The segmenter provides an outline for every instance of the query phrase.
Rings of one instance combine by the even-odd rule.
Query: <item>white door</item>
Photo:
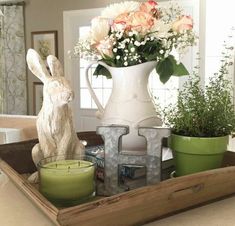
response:
[[[72,87],[75,92],[75,98],[72,104],[75,122],[76,131],[81,131],[96,130],[96,126],[99,125],[99,120],[95,118],[96,107],[86,87],[84,77],[84,68],[85,62],[77,58],[69,58],[68,51],[72,50],[78,39],[80,33],[86,32],[92,18],[99,15],[102,9],[98,8],[99,9],[93,9],[69,11],[65,11],[63,15],[64,17],[64,53],[65,75],[72,83]],[[158,104],[163,107],[168,103],[175,100],[177,89],[181,87],[185,78],[172,77],[165,85],[161,84],[155,72],[153,72],[149,82],[149,86],[154,96],[158,97]],[[105,106],[105,105],[111,92],[112,82],[111,80],[107,80],[105,77],[101,76],[97,78],[91,75],[92,71],[91,70],[90,76],[94,90],[101,103]],[[186,1],[184,0],[179,2],[185,8],[186,12],[194,17],[194,26],[197,32],[199,31],[198,27],[199,23],[199,0]],[[193,47],[182,60],[190,72],[193,68],[197,63],[195,62],[196,56],[196,52],[198,52],[198,47]],[[166,1],[159,4],[166,4]]]
[[[77,42],[81,32],[90,24],[91,19],[100,14],[101,9],[90,9],[86,10],[82,10],[66,11],[63,13],[64,29],[64,63],[65,75],[70,81],[75,94],[75,97],[72,103],[72,108],[73,110],[75,127],[76,131],[88,131],[95,130],[97,125],[99,124],[99,120],[95,116],[96,111],[89,95],[88,90],[85,89],[84,79],[84,73],[80,73],[83,71],[84,62],[77,58],[71,58],[68,52],[73,50],[73,48],[76,43]]]

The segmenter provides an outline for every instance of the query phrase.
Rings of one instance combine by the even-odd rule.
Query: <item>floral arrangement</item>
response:
[[[156,70],[160,77],[160,79],[163,83],[167,82],[171,75],[179,76],[188,74],[187,70],[178,58],[185,53],[187,47],[192,46],[195,42],[196,36],[193,30],[193,21],[190,15],[184,15],[183,11],[175,2],[166,7],[160,7],[157,2],[151,0],[142,3],[134,1],[129,1],[113,4],[104,9],[98,17],[92,19],[90,32],[86,35],[80,38],[74,49],[74,55],[80,55],[83,59],[94,60],[99,60],[104,62],[110,66],[117,67],[125,67],[139,64],[150,61],[157,61]],[[102,65],[98,65],[94,73],[96,75],[104,75],[111,78],[110,73]]]

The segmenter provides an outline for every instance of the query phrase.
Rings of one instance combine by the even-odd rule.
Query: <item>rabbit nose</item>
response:
[[[63,102],[67,103],[73,100],[73,92],[63,91],[65,92],[62,92],[60,97]]]
[[[74,98],[74,92],[72,91],[71,90],[70,95],[71,100],[75,99]]]

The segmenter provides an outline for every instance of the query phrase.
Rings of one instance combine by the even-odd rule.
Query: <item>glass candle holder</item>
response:
[[[95,158],[88,156],[67,156],[59,155],[46,158],[41,160],[38,165],[39,177],[39,189],[42,194],[50,201],[57,206],[71,206],[76,205],[82,203],[86,201],[95,195],[95,183],[94,179],[95,167]]]

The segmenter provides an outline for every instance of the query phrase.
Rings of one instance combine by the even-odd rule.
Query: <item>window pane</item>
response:
[[[157,89],[159,90],[154,89],[153,91],[152,89],[152,95],[154,99],[155,104],[159,107],[163,107],[164,106],[165,98],[165,90],[161,90]]]
[[[178,89],[179,87],[179,77],[175,76],[171,76],[171,78],[169,80],[164,86],[166,89],[171,89],[169,90],[174,89]]]
[[[107,78],[103,76],[103,86],[106,88],[111,88],[112,86],[112,79],[107,79]]]
[[[173,104],[176,102],[177,96],[177,90],[179,87],[179,77],[173,76],[170,78],[166,84],[163,84],[160,80],[158,75],[153,71],[150,76],[149,81],[150,92],[151,92],[155,100],[158,104],[160,108],[164,108],[168,106],[169,104]]]
[[[83,88],[87,88],[87,86],[85,78],[85,68],[80,68],[80,87]],[[91,81],[91,76],[92,78],[91,73],[90,71],[88,72],[89,76],[89,80]]]
[[[94,76],[93,74],[92,79],[92,87],[95,88],[101,88],[101,90],[103,86],[102,77],[104,76]]]
[[[205,66],[206,64],[205,71],[205,84],[207,85],[209,81],[209,78],[214,76],[214,73],[217,73],[219,70],[219,68],[221,64],[221,57],[217,56],[209,56],[211,57],[206,57]]]
[[[177,100],[178,90],[176,89],[172,90],[168,90],[168,91],[169,92],[165,91],[165,104],[174,103],[176,103]]]
[[[80,91],[81,93],[80,98],[81,108],[91,108],[91,97],[89,92],[88,89],[85,89],[81,88]]]
[[[86,67],[86,66],[88,62],[85,60],[81,58],[79,58],[80,63],[80,67]]]
[[[231,32],[230,29],[235,26],[235,15],[234,10],[235,6],[235,2],[230,0],[224,0],[222,4],[216,4],[214,0],[207,0],[206,3],[206,10],[207,8],[206,15],[206,55],[211,56],[216,56],[220,55],[223,48],[222,44],[226,40],[228,36]]]

